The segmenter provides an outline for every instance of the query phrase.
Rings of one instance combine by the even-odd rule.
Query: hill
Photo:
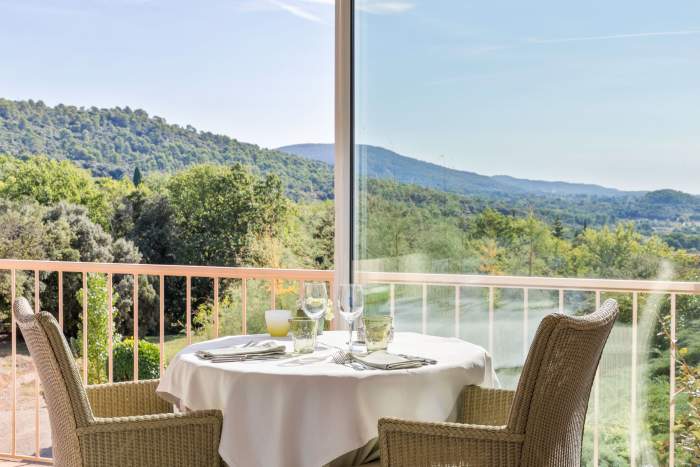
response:
[[[273,150],[242,142],[230,137],[171,124],[162,118],[128,108],[99,109],[59,105],[51,108],[40,101],[15,101],[0,99],[0,153],[23,159],[36,154],[43,154],[53,159],[71,161],[98,176],[129,177],[136,166],[145,172],[172,173],[196,164],[246,164],[254,173],[279,175],[287,195],[296,200],[331,199],[333,195],[332,144],[310,144],[289,146]],[[489,204],[504,212],[523,212],[535,208],[549,218],[558,217],[574,226],[584,223],[600,225],[624,219],[680,223],[700,223],[700,198],[670,189],[647,193],[622,191],[591,184],[527,180],[506,176],[486,176],[472,172],[455,170],[405,156],[381,147],[361,145],[367,174],[375,181],[395,181],[415,199],[425,196],[418,188],[467,198],[468,204],[477,211]],[[650,229],[673,230],[675,225],[654,225]],[[384,197],[393,190],[381,190]]]
[[[96,176],[109,176],[116,179],[129,174],[138,166],[144,172],[173,172],[192,165],[205,163],[222,164],[242,163],[251,166],[254,171],[264,174],[278,174],[292,198],[330,199],[333,191],[332,172],[328,164],[241,142],[233,138],[197,130],[191,126],[183,127],[171,124],[161,117],[151,116],[143,110],[133,110],[128,107],[107,109],[78,107],[62,105],[51,107],[40,101],[13,101],[0,98],[0,153],[22,158],[37,154],[43,154],[53,159],[73,161],[81,167],[88,169]]]
[[[401,183],[407,183],[458,194],[497,194],[502,194],[571,195],[581,195],[603,197],[636,196],[645,194],[642,192],[628,192],[592,184],[573,183],[556,181],[526,180],[503,175],[493,176],[486,176],[471,172],[452,169],[399,154],[393,151],[378,146],[360,145],[360,151],[366,164],[367,173],[371,178],[391,179]],[[300,144],[278,148],[279,151],[329,163],[333,163],[333,144]]]

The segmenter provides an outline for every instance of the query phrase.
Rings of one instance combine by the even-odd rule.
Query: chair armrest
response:
[[[158,466],[189,467],[221,467],[221,460],[218,453],[223,416],[220,411],[209,410],[193,412],[110,418],[97,418],[88,426],[77,429],[83,460],[85,467]]]
[[[413,422],[404,420],[383,418],[379,422],[380,459],[382,467],[402,467],[410,465],[420,466],[429,465],[502,466],[517,465],[520,460],[524,435],[511,432],[505,427],[499,427],[450,423]]]
[[[458,416],[458,421],[462,423],[478,425],[501,426],[507,424],[515,392],[510,390],[482,388],[477,386],[465,386],[461,395]]]
[[[93,413],[95,417],[120,417],[166,413],[173,413],[173,406],[155,393],[159,380],[146,380],[136,382],[125,382],[87,386],[86,391]]]

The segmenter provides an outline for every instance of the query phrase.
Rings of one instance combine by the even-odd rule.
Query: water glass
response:
[[[294,318],[289,320],[291,333],[293,338],[294,352],[302,354],[311,353],[314,351],[316,344],[317,324],[318,324],[317,320],[305,318]]]
[[[305,283],[303,288],[304,294],[302,301],[302,307],[305,314],[308,318],[318,321],[318,334],[322,333],[325,320],[325,316],[328,306],[328,298],[326,284],[321,282],[313,282],[311,283]]]
[[[363,318],[363,321],[365,329],[365,340],[368,352],[371,352],[379,350],[386,350],[390,341],[393,320],[391,316],[381,315],[383,316],[367,316]]]
[[[362,286],[357,284],[342,284],[338,287],[337,304],[337,308],[341,316],[346,321],[349,330],[348,351],[352,352],[352,334],[355,320],[362,315],[364,306],[364,295]]]

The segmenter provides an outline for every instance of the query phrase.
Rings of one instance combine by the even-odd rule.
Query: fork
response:
[[[361,371],[367,370],[368,368],[361,364],[352,360],[351,356],[347,353],[343,351],[339,351],[334,353],[331,357],[334,363],[342,365],[347,366],[356,370]]]

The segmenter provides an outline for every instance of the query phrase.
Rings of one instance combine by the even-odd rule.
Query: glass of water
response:
[[[294,318],[289,320],[290,325],[290,329],[293,339],[294,352],[302,354],[311,353],[314,351],[316,345],[317,321],[313,319],[303,318]]]
[[[391,316],[383,315],[378,316],[365,316],[363,320],[365,328],[365,336],[368,353],[379,350],[386,350],[391,339],[393,318]]]
[[[304,294],[302,302],[302,308],[307,317],[318,322],[319,329],[323,330],[324,318],[328,305],[328,295],[325,283],[321,282],[304,283]]]

